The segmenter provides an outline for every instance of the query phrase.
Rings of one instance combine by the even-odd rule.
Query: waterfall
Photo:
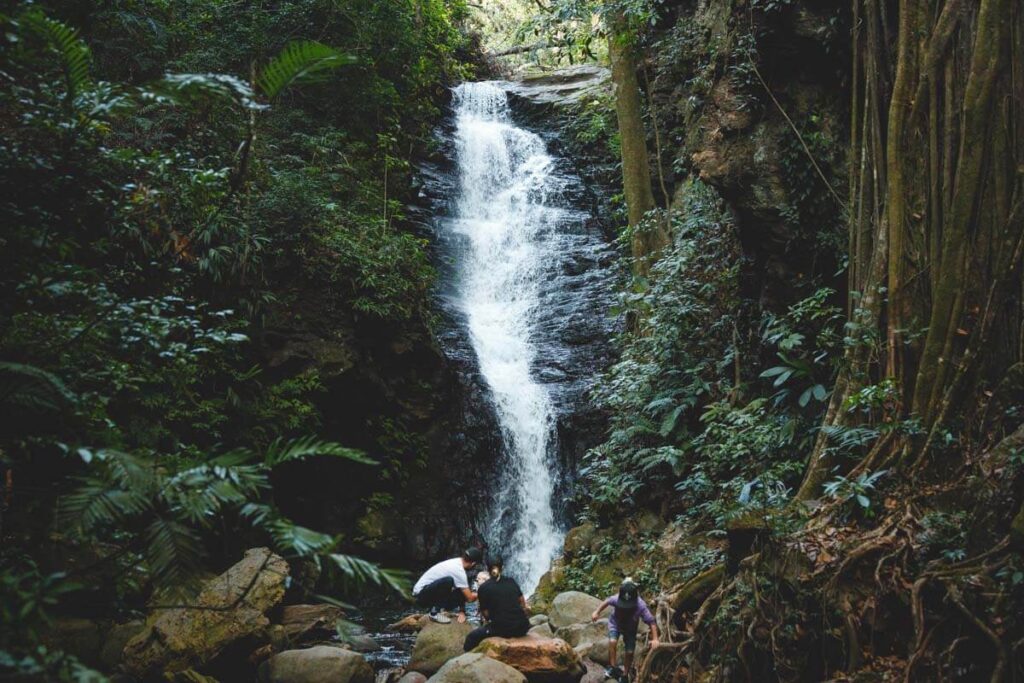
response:
[[[463,312],[482,375],[491,392],[502,433],[504,449],[494,483],[492,510],[487,523],[488,547],[504,554],[507,570],[528,593],[534,589],[560,547],[562,536],[553,502],[558,466],[553,402],[546,386],[536,378],[538,312],[542,304],[542,284],[551,263],[560,257],[552,251],[559,243],[551,238],[567,212],[549,200],[559,194],[561,180],[553,170],[553,161],[540,137],[511,123],[505,91],[494,83],[464,83],[455,91],[457,185],[453,216],[448,225],[465,242],[456,267],[456,305]]]

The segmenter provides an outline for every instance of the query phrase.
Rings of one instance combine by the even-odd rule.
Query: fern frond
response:
[[[290,556],[308,557],[313,555],[325,553],[336,545],[337,540],[333,536],[298,525],[279,515],[275,515],[267,521],[266,526],[278,550]]]
[[[178,521],[162,517],[157,517],[146,527],[144,557],[152,575],[158,584],[168,584],[181,582],[197,574],[201,566],[202,555],[199,540],[191,529]]]
[[[408,590],[408,578],[406,573],[398,570],[384,569],[375,564],[354,556],[343,554],[331,554],[327,557],[341,573],[348,588],[361,588],[371,585],[389,589],[404,596]]]
[[[55,49],[61,59],[66,82],[68,102],[73,102],[80,95],[94,87],[91,75],[92,59],[91,52],[86,44],[79,37],[78,31],[57,20],[50,18],[40,12],[29,12],[21,17],[21,22]]]
[[[152,508],[151,498],[137,491],[125,490],[112,485],[110,481],[97,478],[88,478],[73,492],[61,499],[60,512],[58,519],[61,526],[66,527],[74,526],[87,530],[114,525],[123,525],[132,518],[143,514]]]
[[[75,402],[76,397],[55,375],[34,366],[9,362],[0,362],[0,414],[10,417],[15,411],[44,412],[58,412]]]
[[[95,453],[96,461],[104,465],[107,476],[123,490],[137,492],[141,495],[150,496],[155,496],[162,486],[161,478],[153,460],[145,458],[114,449],[103,449]]]
[[[373,465],[379,464],[358,450],[345,447],[333,442],[321,441],[312,436],[308,436],[288,441],[278,438],[269,445],[265,453],[264,460],[265,464],[272,468],[284,463],[304,460],[316,456],[330,456],[343,458],[359,463]]]
[[[316,41],[296,41],[288,45],[262,69],[257,79],[257,85],[268,99],[274,99],[286,88],[292,85],[312,83],[325,80],[329,71],[344,65],[356,62],[356,57],[341,52]]]
[[[226,507],[242,506],[258,496],[261,491],[269,488],[265,468],[257,466],[243,466],[229,467],[204,465],[186,470],[171,476],[162,488],[162,497],[175,512],[179,512],[194,524],[205,524]]]

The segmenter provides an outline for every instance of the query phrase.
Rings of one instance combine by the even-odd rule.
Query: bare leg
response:
[[[609,639],[609,667],[616,667],[617,657],[617,639]]]

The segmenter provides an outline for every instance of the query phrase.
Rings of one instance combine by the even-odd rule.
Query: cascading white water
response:
[[[553,506],[556,438],[551,397],[532,372],[537,356],[534,325],[541,298],[540,286],[547,265],[558,256],[551,251],[557,242],[546,238],[565,213],[547,200],[559,189],[559,181],[553,172],[553,161],[540,137],[511,123],[505,91],[493,83],[482,82],[459,85],[455,93],[458,187],[451,228],[466,242],[457,265],[457,304],[464,314],[480,370],[492,394],[505,448],[493,495],[495,505],[488,522],[489,545],[504,554],[508,573],[516,578],[527,593],[533,590],[563,541]]]

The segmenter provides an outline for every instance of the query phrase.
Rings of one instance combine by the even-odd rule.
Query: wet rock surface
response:
[[[177,672],[200,666],[210,661],[230,645],[251,637],[259,637],[271,622],[265,614],[283,598],[289,570],[286,562],[266,548],[255,548],[247,551],[242,559],[219,576],[206,583],[194,602],[187,607],[156,610],[147,622],[144,630],[129,641],[124,649],[124,666],[132,674],[143,679],[158,672]]]

